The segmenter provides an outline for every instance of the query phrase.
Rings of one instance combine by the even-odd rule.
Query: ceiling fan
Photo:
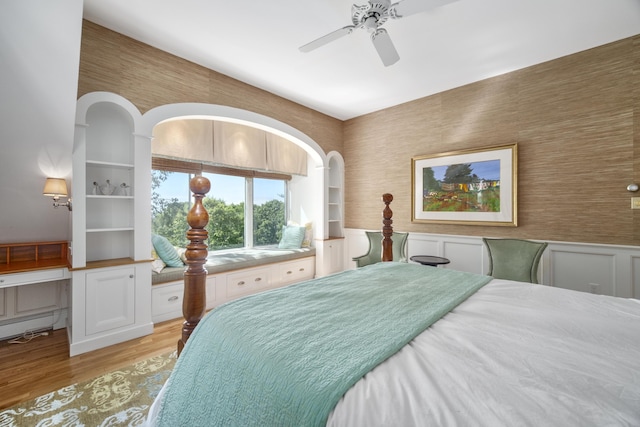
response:
[[[399,61],[399,55],[393,44],[389,35],[382,26],[389,18],[397,19],[432,9],[455,1],[457,0],[403,0],[392,4],[390,0],[369,0],[367,5],[352,5],[351,18],[353,25],[349,25],[332,32],[300,47],[300,52],[309,52],[341,37],[350,34],[356,29],[365,29],[370,33],[373,44],[384,65],[389,66]]]

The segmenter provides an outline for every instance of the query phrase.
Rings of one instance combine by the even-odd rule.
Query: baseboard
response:
[[[22,336],[26,333],[31,332],[38,332],[48,330],[54,330],[63,328],[66,324],[67,313],[67,309],[62,309],[51,312],[15,319],[10,322],[0,325],[0,340],[4,340]]]
[[[81,341],[72,342],[70,338],[70,344],[69,349],[71,357],[84,353],[106,347],[126,341],[148,335],[153,333],[153,323],[150,323],[142,325],[136,325],[126,328],[118,328],[118,330],[112,333],[102,334],[92,338],[88,338]]]

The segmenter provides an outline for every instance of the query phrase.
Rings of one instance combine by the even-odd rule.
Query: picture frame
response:
[[[508,145],[419,156],[412,158],[412,222],[496,226],[517,226],[517,144]]]

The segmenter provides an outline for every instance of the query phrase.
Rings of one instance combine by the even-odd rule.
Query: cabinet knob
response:
[[[287,271],[286,275],[287,274],[292,274],[292,271]]]
[[[0,283],[4,283],[4,279],[0,279]]]
[[[177,296],[170,296],[172,297],[168,298],[168,301],[171,302],[178,300],[180,298]]]
[[[254,280],[257,282],[258,282],[262,280],[260,277],[258,277]]]
[[[305,270],[305,268],[300,268],[299,271],[301,272]]]
[[[241,281],[236,284],[240,286],[245,284],[245,282],[243,281]]]
[[[131,274],[130,273],[129,278],[134,278],[134,276],[135,275]]]

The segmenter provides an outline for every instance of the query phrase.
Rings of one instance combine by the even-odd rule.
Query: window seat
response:
[[[205,266],[208,274],[214,274],[269,264],[277,263],[315,255],[315,248],[282,249],[278,249],[276,245],[271,247],[251,248],[237,249],[221,251],[210,251]],[[164,267],[160,273],[152,272],[152,284],[159,284],[183,279],[183,274],[187,266],[183,267]]]

